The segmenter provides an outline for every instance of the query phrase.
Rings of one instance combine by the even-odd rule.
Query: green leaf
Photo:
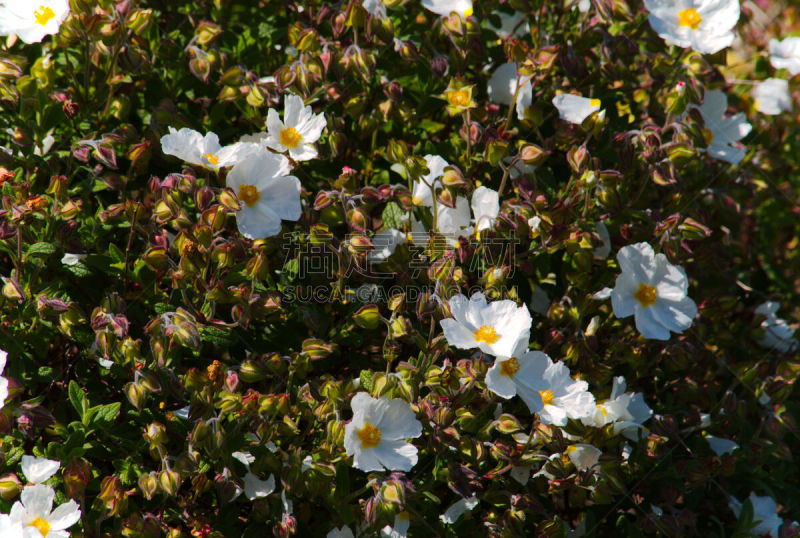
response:
[[[403,218],[405,214],[397,203],[393,202],[389,202],[383,210],[382,215],[383,225],[388,228],[402,229],[404,225]]]
[[[199,330],[199,334],[202,341],[211,343],[218,346],[229,347],[235,343],[236,341],[231,331],[212,327],[201,327]]]
[[[44,242],[40,242],[34,244],[29,247],[25,256],[30,257],[35,256],[45,258],[55,253],[56,252],[56,248],[53,244]]]
[[[68,391],[70,402],[78,413],[82,421],[87,414],[88,410],[88,403],[84,390],[72,379],[69,384]]]

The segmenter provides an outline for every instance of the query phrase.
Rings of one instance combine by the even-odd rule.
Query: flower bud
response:
[[[162,489],[168,495],[175,496],[180,486],[180,475],[176,472],[172,470],[161,470],[158,475],[158,482]]]
[[[64,471],[63,476],[67,497],[76,498],[83,496],[86,486],[93,477],[91,468],[86,460],[82,458],[72,458]]]
[[[353,316],[354,321],[360,328],[373,329],[377,328],[382,318],[377,306],[373,304],[362,307]]]
[[[22,490],[23,485],[19,479],[15,474],[11,473],[0,477],[0,497],[6,500],[10,500],[16,498]]]

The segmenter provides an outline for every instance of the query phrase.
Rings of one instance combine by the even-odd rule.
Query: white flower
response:
[[[596,227],[597,232],[601,239],[602,245],[593,250],[593,256],[598,259],[607,259],[611,251],[611,241],[609,232],[603,220],[597,222]]]
[[[538,232],[541,222],[541,218],[537,216],[535,216],[528,219],[527,223],[531,232],[532,236],[537,232]]]
[[[70,533],[65,530],[79,521],[81,513],[76,502],[71,500],[52,510],[55,493],[53,489],[46,485],[39,484],[23,488],[20,498],[12,507],[9,515],[14,522],[20,523],[26,528],[25,533],[26,538],[68,538]],[[37,529],[39,536],[32,530]],[[28,526],[34,529],[27,530]]]
[[[587,98],[570,94],[561,94],[554,97],[552,101],[554,106],[558,109],[560,118],[571,123],[580,125],[588,116],[595,112],[600,110],[602,104],[600,100]],[[601,117],[605,112],[600,112]]]
[[[602,454],[602,451],[590,444],[578,443],[567,447],[566,454],[578,470],[584,470],[589,469],[599,462],[599,458]]]
[[[795,351],[800,343],[797,339],[791,338],[796,330],[789,326],[785,320],[777,317],[777,312],[780,306],[778,302],[767,301],[755,309],[755,313],[766,316],[766,318],[760,325],[764,332],[764,337],[758,341],[759,345],[767,348],[776,350],[783,353],[787,353]]]
[[[459,196],[456,200],[456,208],[449,207],[439,202],[436,203],[437,218],[437,231],[443,235],[450,238],[456,239],[461,236],[469,236],[473,230],[471,223],[470,208],[467,199]]]
[[[448,301],[453,317],[439,321],[449,345],[462,349],[478,348],[485,353],[497,356],[509,357],[525,351],[528,346],[532,319],[526,306],[518,307],[514,301],[502,300],[488,303],[482,293],[476,292],[469,300],[463,295],[457,294]]]
[[[410,526],[410,518],[408,512],[403,511],[395,515],[394,524],[391,526],[387,525],[381,529],[381,538],[406,538],[408,530]]]
[[[443,176],[445,169],[450,164],[441,157],[437,155],[429,155],[424,156],[429,172],[414,183],[412,194],[412,202],[418,206],[433,207],[434,203],[434,199],[431,187],[435,189],[441,188],[442,184],[438,179]]]
[[[473,5],[472,0],[422,0],[422,6],[427,9],[439,15],[445,16],[449,16],[452,12],[456,12],[464,17],[468,17],[472,15],[473,11]]]
[[[772,66],[776,69],[786,68],[793,77],[800,72],[800,37],[790,37],[780,41],[776,39],[771,39],[769,43],[770,61]]]
[[[422,425],[416,418],[408,403],[400,399],[373,398],[365,392],[360,392],[352,398],[353,419],[345,426],[344,445],[348,456],[354,456],[353,467],[366,472],[387,470],[396,470],[409,471],[417,462],[417,449],[414,445],[407,443],[405,439],[419,437],[422,432]]]
[[[655,255],[651,246],[645,242],[623,247],[616,256],[622,272],[617,278],[615,287],[611,293],[612,307],[616,317],[623,318],[634,315],[637,329],[644,338],[666,340],[670,339],[670,332],[681,333],[690,327],[698,309],[693,300],[688,297],[688,279],[683,269],[669,263],[665,255],[661,254]]]
[[[14,521],[9,515],[3,514],[0,517],[0,535],[4,538],[25,538],[24,528],[21,522]]]
[[[783,522],[777,513],[777,504],[770,496],[757,496],[752,491],[749,497],[753,510],[753,522],[760,522],[750,530],[753,536],[759,536],[767,534],[774,538],[778,538],[780,526]],[[729,506],[736,516],[740,516],[742,505],[737,499],[733,498],[729,501]]]
[[[524,119],[524,109],[530,106],[532,98],[532,86],[530,81],[526,81],[517,93],[517,86],[518,82],[517,75],[517,67],[515,63],[509,62],[499,66],[492,75],[488,83],[488,94],[490,101],[500,104],[509,106],[515,101],[517,111],[517,115],[520,120]]]
[[[583,13],[588,12],[588,11],[591,7],[591,1],[589,0],[580,0],[577,5],[578,10]]]
[[[475,495],[469,498],[463,498],[447,508],[444,514],[440,515],[440,520],[446,524],[451,524],[456,522],[465,512],[470,511],[476,506],[478,505],[479,501]]]
[[[8,397],[9,393],[8,387],[9,383],[7,378],[0,376],[0,410],[5,405],[5,401]],[[7,359],[7,352],[0,349],[0,374],[2,374],[6,365]]]
[[[15,34],[26,43],[36,43],[41,42],[45,35],[57,34],[60,26],[69,14],[69,2],[65,0],[5,0],[0,8],[0,35],[6,35]]]
[[[275,488],[275,480],[272,474],[266,480],[262,480],[250,471],[250,464],[255,461],[255,457],[248,452],[240,452],[238,451],[231,454],[233,458],[239,461],[247,468],[247,472],[244,478],[244,491],[247,498],[252,501],[258,498],[265,497],[274,492]]]
[[[739,0],[645,0],[645,6],[649,14],[649,23],[658,35],[668,43],[683,47],[690,47],[701,53],[712,54],[732,44],[734,37],[733,30],[740,16]]]
[[[519,38],[524,36],[530,33],[530,28],[526,17],[518,11],[514,11],[513,15],[502,12],[497,13],[501,21],[501,25],[498,29],[489,23],[489,25],[501,39],[506,39],[511,36]]]
[[[353,532],[349,527],[345,525],[340,528],[333,528],[326,536],[326,538],[355,538]]]
[[[266,123],[268,132],[267,145],[278,152],[288,152],[291,158],[297,161],[305,161],[315,158],[318,154],[314,143],[320,138],[322,131],[327,124],[323,113],[314,115],[311,106],[305,106],[302,98],[295,95],[289,95],[285,97],[283,122],[279,117],[278,112],[271,108],[269,109]]]
[[[60,467],[60,462],[58,461],[26,455],[23,455],[21,463],[22,471],[29,483],[34,484],[41,484],[53,476],[57,472]]]
[[[203,136],[198,132],[188,128],[183,128],[179,130],[169,127],[169,133],[161,138],[162,150],[164,154],[175,156],[188,163],[214,170],[233,165],[245,159],[251,154],[261,149],[257,144],[242,142],[223,147],[219,144],[219,137],[215,133],[210,132]]]
[[[642,393],[626,393],[626,384],[624,376],[614,377],[611,394],[608,400],[598,403],[593,413],[581,419],[584,425],[600,428],[608,424],[614,423],[614,434],[621,433],[627,438],[633,441],[637,440],[643,423],[650,419],[653,413],[652,409],[645,402]]]
[[[696,108],[701,112],[706,128],[704,132],[708,142],[707,152],[714,157],[736,165],[746,156],[746,151],[738,146],[732,146],[751,132],[752,125],[747,122],[744,113],[738,113],[727,119],[723,119],[727,106],[727,96],[720,90],[707,90],[704,95],[704,101],[702,105]]]
[[[281,229],[281,220],[297,221],[303,212],[300,198],[301,186],[298,178],[286,175],[290,172],[290,163],[285,157],[263,151],[259,151],[233,167],[227,177],[227,184],[236,194],[242,206],[236,214],[237,224],[241,233],[250,239],[259,239],[277,235]]]
[[[777,115],[783,112],[788,112],[792,110],[792,103],[788,81],[782,79],[770,78],[759,83],[755,86],[751,93],[756,109],[763,114],[772,115]]]
[[[498,192],[481,185],[473,192],[471,204],[476,230],[479,231],[492,228],[493,224],[499,213],[500,208]]]
[[[526,404],[532,413],[537,413],[543,423],[564,426],[569,418],[580,419],[594,412],[595,408],[594,396],[588,391],[588,382],[581,380],[576,380],[570,377],[569,369],[563,362],[553,363],[549,356],[539,351],[529,351],[514,357],[508,358],[498,357],[486,375],[487,388],[502,398],[510,398],[518,394]]]
[[[85,254],[69,253],[65,253],[61,260],[62,264],[69,266],[73,266],[77,265],[88,256]]]
[[[728,453],[731,453],[739,447],[737,443],[731,440],[710,435],[704,435],[704,437],[707,441],[711,449],[720,457]]]
[[[383,19],[387,18],[386,6],[384,5],[383,0],[362,0],[362,4],[365,10],[369,13],[376,17]]]
[[[397,246],[406,243],[406,235],[402,232],[393,228],[389,228],[374,235],[371,239],[374,249],[367,254],[367,261],[375,263],[385,261],[393,254]]]

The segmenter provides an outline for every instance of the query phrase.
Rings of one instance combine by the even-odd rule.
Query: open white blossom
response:
[[[201,166],[211,170],[218,170],[224,167],[234,165],[246,159],[252,154],[261,150],[257,144],[242,142],[223,147],[219,144],[219,136],[211,131],[204,136],[198,132],[188,128],[183,128],[179,130],[169,127],[169,133],[161,138],[162,153],[177,157],[188,163]]]
[[[511,14],[501,12],[497,13],[500,19],[502,25],[498,28],[489,23],[489,27],[492,28],[501,39],[506,39],[511,36],[520,38],[530,33],[530,27],[526,17],[518,11],[515,11]]]
[[[738,164],[747,153],[737,142],[749,134],[752,128],[751,124],[746,121],[746,116],[742,113],[738,113],[728,118],[723,118],[727,108],[727,96],[720,90],[707,90],[704,95],[704,101],[702,105],[697,107],[703,118],[706,128],[704,132],[708,145],[707,150],[708,154],[715,158],[723,160],[732,164]]]
[[[600,428],[608,424],[614,423],[614,433],[617,434],[621,432],[625,437],[633,441],[637,440],[643,423],[650,419],[653,413],[652,409],[645,402],[642,393],[626,393],[626,384],[624,376],[614,377],[610,399],[597,403],[593,413],[581,419],[585,425]]]
[[[355,538],[353,532],[349,527],[345,525],[340,528],[333,528],[326,536],[326,538]]]
[[[696,304],[688,295],[688,279],[683,269],[668,262],[666,256],[660,253],[655,255],[651,246],[645,242],[623,247],[616,256],[622,272],[617,278],[615,287],[610,294],[615,317],[623,318],[634,315],[637,329],[644,338],[666,340],[670,339],[670,332],[681,333],[690,327],[697,312]]]
[[[794,76],[800,73],[800,37],[789,37],[781,41],[774,39],[770,39],[769,44],[770,61],[772,66],[776,69],[787,69],[792,76]]]
[[[476,232],[492,228],[494,222],[498,215],[500,210],[499,198],[498,191],[482,186],[476,189],[473,194],[471,204],[475,225]]]
[[[322,131],[326,126],[326,121],[323,113],[314,115],[311,106],[305,106],[302,98],[295,95],[287,95],[284,102],[284,116],[282,122],[277,111],[271,108],[269,109],[266,123],[268,132],[266,143],[269,147],[279,152],[288,152],[290,157],[296,161],[305,161],[315,158],[318,154],[314,143],[320,138]]]
[[[26,43],[40,43],[45,36],[58,33],[60,26],[65,20],[69,14],[69,0],[5,0],[0,8],[0,35],[8,35],[15,34]]]
[[[453,524],[465,513],[475,508],[479,503],[479,499],[474,495],[468,498],[463,498],[455,503],[448,507],[444,513],[440,515],[440,520],[446,524]]]
[[[713,452],[715,452],[720,457],[726,454],[731,453],[739,447],[737,443],[731,440],[710,435],[704,435],[704,436]]]
[[[362,4],[365,10],[372,15],[379,18],[383,19],[387,18],[386,6],[382,0],[362,0]]]
[[[353,419],[345,426],[344,444],[347,456],[353,456],[353,467],[366,472],[387,470],[396,470],[409,471],[417,462],[417,448],[405,439],[419,437],[422,432],[422,425],[416,418],[408,403],[401,399],[373,398],[366,392],[360,392],[352,398]]]
[[[397,246],[406,243],[406,234],[394,228],[390,228],[377,233],[372,237],[371,241],[375,249],[367,253],[367,261],[377,263],[387,260],[394,252]]]
[[[14,503],[9,514],[12,521],[22,524],[25,529],[25,538],[69,538],[69,533],[65,530],[80,520],[81,513],[77,504],[73,499],[52,510],[55,495],[55,491],[47,485],[39,484],[31,486],[26,486],[21,493],[20,500]],[[38,530],[39,536],[32,529]]]
[[[418,206],[433,207],[434,203],[434,197],[431,188],[436,189],[442,188],[442,183],[438,180],[443,176],[445,169],[449,164],[441,156],[428,154],[424,156],[429,172],[416,181],[413,186],[412,197],[412,202]]]
[[[777,313],[780,306],[778,302],[767,301],[756,308],[754,312],[767,317],[760,325],[764,332],[764,337],[759,340],[759,345],[770,349],[774,349],[783,353],[788,353],[797,350],[800,343],[797,339],[793,338],[795,329],[789,326],[785,320],[777,317]]]
[[[21,463],[22,472],[30,484],[41,484],[53,476],[57,472],[60,467],[60,462],[58,461],[26,455],[23,455]]]
[[[776,115],[792,111],[792,101],[790,93],[788,81],[776,78],[769,78],[757,84],[751,92],[755,107],[759,112],[769,115]]]
[[[276,488],[274,475],[270,475],[266,480],[262,480],[250,470],[250,464],[254,462],[255,458],[248,452],[233,452],[232,457],[244,464],[247,469],[247,473],[243,479],[244,483],[244,493],[250,501],[267,496],[274,492]]]
[[[466,17],[473,15],[473,4],[472,0],[422,0],[422,6],[436,14],[444,16],[448,16],[454,12]]]
[[[235,214],[239,230],[245,236],[252,239],[267,238],[278,234],[281,230],[281,220],[297,221],[303,212],[300,199],[301,185],[297,177],[287,175],[291,168],[288,159],[280,155],[259,151],[233,167],[227,177],[227,186],[235,192],[243,207]]]
[[[81,261],[87,257],[87,254],[73,253],[65,253],[61,260],[62,264],[69,266],[73,266],[78,265]]]
[[[481,292],[477,292],[469,299],[459,293],[448,301],[453,318],[442,319],[440,323],[448,343],[452,346],[462,349],[478,348],[485,353],[497,356],[509,357],[524,352],[528,346],[532,320],[526,305],[518,307],[514,301],[504,300],[487,303],[485,296]]]
[[[774,538],[779,537],[779,529],[783,521],[777,513],[777,504],[770,496],[758,496],[752,491],[749,497],[753,510],[753,522],[759,521],[750,531],[753,536],[761,536],[767,534]],[[742,505],[737,499],[731,498],[729,502],[729,506],[736,516],[740,516]]]
[[[658,35],[668,43],[683,47],[688,47],[705,54],[711,54],[731,45],[735,37],[733,31],[740,15],[739,0],[645,0],[645,7],[649,13],[649,23]]]
[[[591,444],[579,443],[572,445],[568,446],[566,450],[566,454],[578,470],[584,470],[589,469],[598,463],[599,459],[603,452]]]
[[[587,381],[573,379],[568,368],[563,362],[553,363],[549,356],[540,351],[529,351],[509,358],[498,357],[486,375],[486,387],[500,397],[509,398],[519,394],[532,413],[537,413],[543,423],[564,426],[569,418],[582,419],[595,411],[595,398],[588,390]]]
[[[0,376],[0,409],[2,409],[9,394],[8,385],[9,387],[9,382],[7,378]],[[0,350],[0,374],[2,374],[5,368],[7,360],[7,352],[1,349]]]
[[[410,516],[408,512],[403,511],[395,515],[393,526],[387,525],[381,529],[381,538],[406,538],[410,524]]]
[[[499,66],[492,75],[488,83],[488,94],[490,101],[499,104],[511,106],[513,102],[516,106],[517,115],[520,120],[525,118],[524,110],[532,104],[532,86],[530,81],[526,81],[520,88],[519,92],[517,92],[518,80],[516,63],[508,62]]]
[[[602,105],[601,100],[587,98],[570,94],[561,94],[554,97],[552,101],[559,113],[560,118],[571,123],[580,125],[589,116],[593,113],[600,110]],[[600,111],[600,117],[604,117],[604,111]]]

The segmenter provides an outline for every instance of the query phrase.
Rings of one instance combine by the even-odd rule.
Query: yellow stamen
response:
[[[252,208],[261,198],[260,194],[255,186],[251,185],[240,185],[237,195],[240,200],[245,203],[248,207]]]
[[[554,397],[552,390],[548,389],[547,390],[539,391],[540,396],[544,405],[552,405],[552,404]]]
[[[475,340],[478,342],[484,342],[491,345],[499,339],[499,337],[496,332],[494,328],[486,325],[482,325],[474,334]]]
[[[679,26],[689,27],[693,30],[697,30],[700,23],[703,20],[695,8],[689,8],[679,12],[678,16],[679,22]]]
[[[361,442],[363,450],[376,447],[379,445],[381,438],[381,431],[377,428],[365,421],[364,427],[358,430],[357,434]]]
[[[412,199],[412,203],[416,206],[420,206],[422,205],[424,201],[422,197],[418,196],[414,196]]]
[[[656,303],[656,288],[652,286],[647,285],[643,283],[639,283],[638,290],[634,293],[634,297],[644,309]]]
[[[211,153],[205,153],[203,156],[210,164],[215,166],[218,165],[219,161],[219,157],[218,156]]]
[[[517,358],[513,357],[500,363],[501,374],[508,377],[512,377],[518,372],[520,368],[519,363]]]
[[[713,143],[714,137],[713,133],[709,129],[705,128],[701,131],[707,146],[709,146]]]
[[[590,101],[590,105],[593,107],[600,107],[601,105],[601,100],[599,99],[591,99]]]
[[[293,127],[287,127],[280,132],[280,143],[284,146],[291,149],[295,149],[299,146],[302,141],[302,135],[296,131]]]
[[[575,445],[571,445],[567,447],[565,451],[567,454],[571,453],[577,450],[577,448]]]
[[[56,17],[55,13],[51,7],[41,5],[34,13],[36,23],[42,26],[45,26],[51,20]]]
[[[456,107],[466,107],[469,105],[471,98],[470,91],[467,89],[461,89],[459,90],[451,91],[447,93],[447,99],[450,105]]]
[[[406,521],[410,520],[410,516],[409,512],[405,511],[402,511],[396,515],[397,519]]]
[[[40,517],[35,518],[27,527],[33,527],[37,529],[44,538],[49,533],[50,527],[49,522]]]
[[[474,11],[472,7],[468,7],[464,12],[463,15],[465,18],[470,16],[472,15]]]

